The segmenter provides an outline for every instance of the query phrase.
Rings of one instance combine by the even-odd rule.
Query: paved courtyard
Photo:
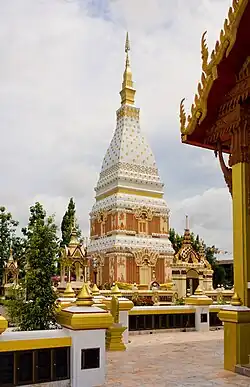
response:
[[[195,386],[204,387],[218,386],[237,387],[250,387],[250,378],[238,375],[223,370],[223,330],[206,333],[191,332],[187,333],[179,332],[160,333],[149,335],[130,336],[131,343],[129,344],[126,352],[109,352],[108,357],[107,378],[104,386],[113,387],[147,387],[151,386],[164,387],[182,387],[187,386],[191,387]]]

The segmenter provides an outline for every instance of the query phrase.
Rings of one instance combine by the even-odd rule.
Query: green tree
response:
[[[9,301],[7,308],[10,318],[15,325],[21,330],[40,330],[49,329],[55,326],[56,295],[52,287],[52,283],[51,278],[55,269],[55,261],[59,250],[58,239],[56,234],[57,230],[53,217],[46,217],[46,213],[41,203],[37,203],[30,208],[30,216],[27,228],[23,230],[26,240],[26,247],[25,252],[28,268],[25,279],[22,284],[22,288],[17,291],[13,300]]]
[[[18,227],[18,222],[16,221],[12,218],[12,214],[6,210],[4,206],[0,207],[0,284],[2,284],[3,274],[4,265],[8,260],[10,252],[11,242],[14,237],[16,230],[17,225]]]
[[[12,240],[13,257],[16,262],[17,262],[19,270],[19,279],[21,279],[23,278],[25,274],[26,254],[25,255],[27,240],[26,242],[26,238],[21,237],[17,236],[14,236]]]
[[[183,236],[181,236],[177,233],[176,232],[173,228],[170,228],[169,233],[169,240],[171,241],[173,248],[175,251],[175,253],[177,253],[181,247],[182,245],[183,240]]]
[[[75,205],[73,198],[70,198],[69,204],[67,209],[63,217],[61,224],[61,235],[62,233],[61,240],[61,247],[62,247],[69,244],[71,235],[72,228],[74,224],[75,220],[75,216],[76,212]],[[76,224],[77,236],[80,240],[81,236],[81,232],[78,224]]]
[[[216,260],[216,255],[218,252],[218,250],[214,245],[210,247],[209,246],[205,246],[205,252],[206,258],[210,264],[213,271],[214,271],[213,276],[213,285],[215,289],[219,286],[217,285],[226,285],[226,273],[224,267],[218,264]]]

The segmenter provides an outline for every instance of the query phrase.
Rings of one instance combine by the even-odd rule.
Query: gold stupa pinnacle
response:
[[[93,296],[96,296],[100,294],[100,291],[96,284],[94,284],[92,288],[92,292]]]
[[[191,245],[191,239],[189,226],[189,222],[188,215],[186,215],[186,221],[184,234],[183,241],[183,245]]]
[[[125,68],[123,76],[122,90],[120,91],[121,99],[121,105],[122,105],[126,104],[133,105],[135,101],[134,98],[135,94],[135,90],[133,86],[132,73],[130,65],[129,55],[130,47],[129,37],[127,31],[125,45],[126,60],[125,64]]]
[[[115,285],[111,290],[111,294],[116,296],[118,297],[122,296],[122,295],[119,288],[117,284],[115,284]]]
[[[237,292],[235,292],[231,299],[231,305],[234,306],[241,306],[242,304],[242,302]]]
[[[66,288],[63,294],[63,297],[66,298],[74,298],[75,296],[75,294],[73,290],[70,282],[68,282],[66,286]]]
[[[201,285],[198,285],[198,286],[195,291],[194,294],[194,295],[199,296],[204,295],[204,292],[202,288],[201,289]]]
[[[79,241],[77,237],[76,220],[75,215],[73,219],[73,224],[71,229],[71,233],[69,245],[78,245],[79,243]]]
[[[87,286],[84,284],[80,292],[77,297],[76,304],[78,306],[92,306],[93,304],[93,298],[89,291]]]

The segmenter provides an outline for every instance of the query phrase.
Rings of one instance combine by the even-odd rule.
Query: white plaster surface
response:
[[[195,307],[187,305],[184,306],[180,305],[172,305],[168,306],[135,306],[130,310],[134,312],[139,311],[157,310],[161,310],[162,311],[171,309],[172,310],[190,310],[190,312],[194,311],[195,309]]]
[[[124,344],[128,344],[129,331],[128,326],[129,324],[128,311],[120,311],[119,314],[119,320],[122,326],[127,328],[123,333],[123,340]]]
[[[23,386],[24,387],[71,387],[71,383],[69,379],[68,380],[56,381],[43,383],[27,385]]]
[[[72,338],[71,357],[71,387],[92,387],[101,385],[105,383],[105,364],[106,360],[105,347],[105,329],[80,331],[75,331],[64,328],[65,332],[66,330]],[[96,369],[89,369],[81,370],[81,350],[89,348],[100,348],[100,368]]]
[[[196,309],[195,314],[195,327],[196,331],[201,332],[208,332],[209,330],[210,323],[209,318],[209,307],[207,306],[196,306],[195,309]],[[201,320],[201,314],[207,314],[207,322],[202,323]]]
[[[68,332],[67,332],[63,329],[57,329],[53,330],[47,330],[27,331],[9,331],[3,332],[0,336],[0,341],[4,341],[23,340],[34,340],[44,338],[58,338],[69,337]]]
[[[113,235],[109,236],[101,237],[95,240],[91,240],[90,244],[88,248],[88,252],[99,251],[110,249],[117,247],[123,247],[125,246],[129,248],[140,249],[145,248],[171,255],[173,255],[173,249],[170,241],[167,236],[164,238],[153,238],[149,236],[134,236],[118,234],[119,235]]]

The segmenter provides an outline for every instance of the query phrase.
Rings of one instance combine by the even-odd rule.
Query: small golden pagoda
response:
[[[87,282],[89,274],[89,266],[88,262],[86,249],[78,239],[77,234],[76,226],[74,221],[72,229],[70,242],[69,242],[68,246],[64,246],[61,252],[60,267],[60,274],[61,280],[59,288],[66,288],[66,283],[70,284],[74,288],[81,288],[84,282]]]
[[[17,261],[14,260],[13,255],[13,250],[11,246],[10,251],[10,253],[8,261],[5,265],[4,270],[3,282],[4,288],[4,294],[6,294],[7,290],[9,287],[18,285],[18,280],[19,270],[18,266]]]
[[[172,265],[172,279],[173,283],[175,283],[179,298],[186,297],[188,294],[193,295],[198,287],[199,286],[204,290],[212,290],[212,284],[213,270],[211,270],[211,266],[207,260],[206,260],[203,243],[201,241],[200,249],[197,253],[192,246],[191,241],[190,231],[188,223],[188,218],[186,215],[186,226],[183,240],[182,245],[179,251],[175,254]]]

